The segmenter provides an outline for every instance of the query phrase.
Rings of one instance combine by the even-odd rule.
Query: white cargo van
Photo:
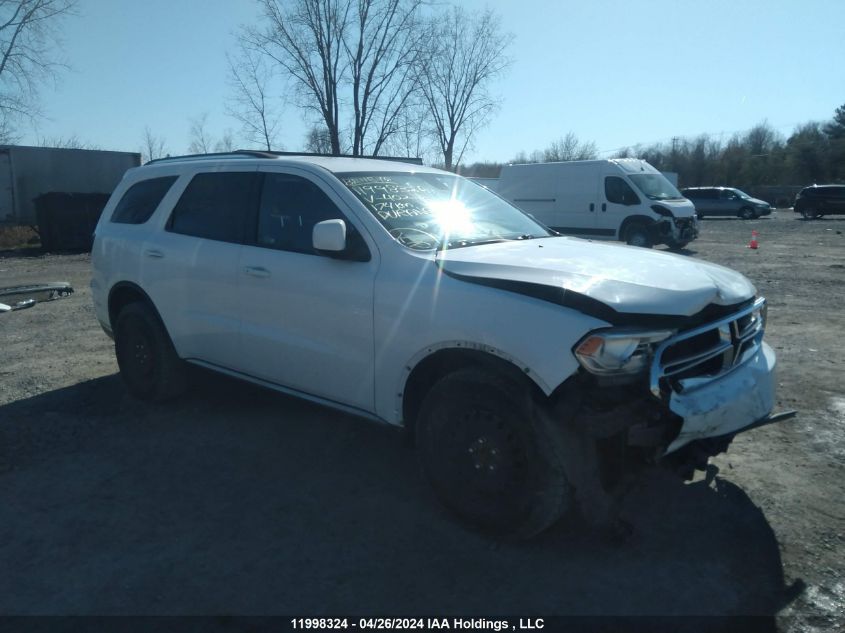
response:
[[[648,247],[657,244],[667,244],[673,248],[682,248],[698,236],[698,227],[694,206],[653,166],[640,158],[505,165],[497,182],[487,179],[481,183],[559,233],[594,238],[620,240],[632,245]]]

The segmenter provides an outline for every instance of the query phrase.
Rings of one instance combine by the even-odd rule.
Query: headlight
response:
[[[645,372],[648,368],[655,345],[673,334],[670,330],[649,331],[617,330],[600,331],[589,334],[574,347],[573,352],[584,369],[599,376],[620,376],[635,377]]]
[[[755,301],[755,305],[758,304],[760,305],[751,313],[755,321],[759,322],[762,330],[765,330],[768,316],[768,303],[759,296]]]

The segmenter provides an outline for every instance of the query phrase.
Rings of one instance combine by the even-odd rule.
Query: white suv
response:
[[[522,538],[538,533],[574,504],[596,523],[613,517],[616,487],[631,464],[671,463],[687,475],[726,447],[737,432],[769,421],[773,404],[775,355],[763,341],[765,302],[746,278],[730,269],[680,256],[559,236],[481,186],[447,172],[398,161],[245,152],[164,159],[128,171],[103,212],[94,242],[92,287],[97,318],[114,340],[120,371],[132,395],[160,401],[182,390],[184,361],[412,431],[424,473],[444,504],[467,522],[498,533]]]

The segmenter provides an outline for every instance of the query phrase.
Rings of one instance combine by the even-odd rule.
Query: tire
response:
[[[757,215],[755,214],[754,210],[748,207],[744,207],[738,212],[738,217],[744,220],[756,219]]]
[[[684,249],[691,242],[687,241],[682,241],[680,242],[672,242],[668,243],[669,249],[673,251],[679,251]]]
[[[541,416],[534,413],[529,390],[515,381],[484,369],[466,368],[447,375],[434,385],[423,401],[415,428],[418,457],[424,475],[445,507],[471,526],[507,538],[524,539],[532,537],[556,522],[572,502],[572,493],[564,471],[560,448],[562,441],[560,432]]]
[[[178,357],[168,335],[156,314],[144,303],[136,302],[129,304],[122,309],[117,317],[115,331],[115,351],[121,375],[131,395],[142,400],[158,402],[172,398],[182,393],[185,389],[184,363]]]
[[[653,241],[648,227],[640,223],[636,223],[629,226],[625,232],[625,241],[628,245],[646,248],[651,248],[653,245]]]
[[[815,219],[821,216],[816,209],[812,208],[805,208],[800,211],[802,215],[805,219],[810,220]]]

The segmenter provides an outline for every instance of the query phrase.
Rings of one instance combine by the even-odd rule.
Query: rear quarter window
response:
[[[179,176],[168,176],[145,180],[134,184],[124,193],[111,216],[111,222],[126,224],[143,224],[151,217],[162,200]]]

